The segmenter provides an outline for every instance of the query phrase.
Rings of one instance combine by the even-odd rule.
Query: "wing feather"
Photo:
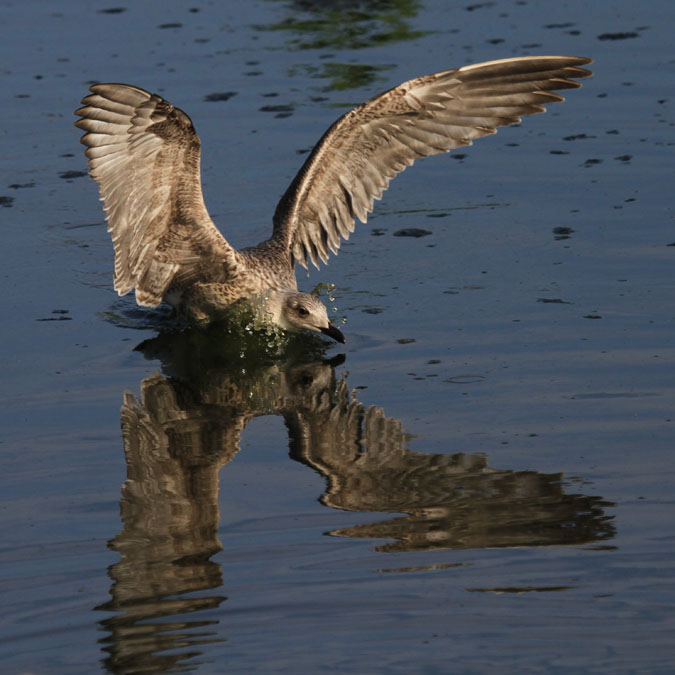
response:
[[[236,254],[214,225],[204,205],[200,175],[200,141],[188,116],[157,95],[132,86],[120,84],[98,84],[90,87],[91,94],[83,99],[83,106],[74,113],[80,117],[75,125],[86,132],[81,140],[86,147],[91,176],[98,182],[115,251],[114,284],[120,296],[135,288],[138,304],[156,307],[174,281],[197,277],[203,270],[215,268],[207,262],[215,257],[223,263],[223,269],[236,265]]]
[[[553,91],[580,87],[575,80],[589,76],[591,72],[581,66],[591,63],[591,59],[576,57],[546,56],[504,59],[446,71],[410,80],[372,99],[338,119],[324,135],[312,152],[280,201],[275,212],[273,241],[289,250],[293,260],[307,268],[308,259],[317,267],[319,259],[326,263],[329,251],[336,253],[342,239],[346,239],[353,230],[355,217],[363,223],[394,177],[417,159],[472,144],[475,139],[495,133],[499,127],[519,123],[522,116],[544,112],[546,104],[564,101],[563,97]]]

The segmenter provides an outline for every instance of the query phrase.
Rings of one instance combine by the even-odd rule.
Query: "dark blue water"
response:
[[[0,656],[3,673],[248,672],[669,672],[674,655],[673,476],[675,233],[673,226],[673,10],[668,3],[380,2],[135,3],[4,3],[0,8],[3,103],[0,265],[4,314],[0,459]],[[355,104],[410,77],[473,62],[534,53],[592,56],[595,76],[546,113],[452,155],[425,160],[397,178],[366,225],[360,225],[336,259],[300,284],[335,283],[335,319],[345,319],[346,348],[299,341],[274,360],[231,335],[162,335],[163,316],[136,310],[132,298],[118,299],[112,288],[112,250],[94,182],[89,179],[71,114],[92,81],[125,81],[159,92],[189,113],[202,137],[204,192],[211,216],[235,246],[267,238],[274,207],[313,144],[334,119]],[[420,238],[394,236],[408,227],[429,231]]]

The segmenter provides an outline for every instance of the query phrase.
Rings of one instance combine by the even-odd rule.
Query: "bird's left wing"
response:
[[[157,306],[174,280],[188,281],[205,269],[213,269],[212,260],[221,261],[224,273],[237,267],[237,254],[214,225],[204,205],[200,175],[200,141],[189,117],[161,97],[136,87],[122,84],[97,84],[90,87],[91,94],[83,99],[84,106],[76,111],[78,127],[86,132],[81,140],[86,147],[91,176],[98,182],[115,250],[115,288],[121,296],[135,288],[139,305]]]

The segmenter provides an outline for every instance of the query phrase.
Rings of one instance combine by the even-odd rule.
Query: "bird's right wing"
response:
[[[156,306],[174,281],[197,277],[214,259],[233,269],[237,267],[237,255],[212,222],[203,201],[200,174],[200,141],[189,117],[159,96],[129,85],[119,84],[97,84],[90,87],[91,94],[83,99],[84,106],[75,112],[80,118],[75,125],[85,131],[81,141],[87,148],[91,176],[98,182],[115,251],[115,289],[123,296],[135,287],[138,305]]]
[[[589,58],[557,56],[511,58],[467,66],[417,78],[404,83],[370,100],[341,117],[325,134],[316,146],[278,204],[274,217],[273,241],[290,252],[293,260],[306,267],[309,259],[318,268],[318,261],[327,262],[329,250],[336,254],[342,238],[346,239],[354,228],[354,217],[364,222],[392,178],[417,159],[471,144],[474,139],[495,133],[498,127],[520,122],[521,116],[545,111],[544,105],[564,100],[555,90],[579,87],[575,79],[589,76],[591,72],[581,67],[591,62]]]

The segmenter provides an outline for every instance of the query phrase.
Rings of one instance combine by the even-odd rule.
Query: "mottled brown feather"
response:
[[[551,91],[580,87],[575,80],[592,74],[581,66],[592,62],[587,58],[552,56],[513,58],[473,65],[416,78],[387,91],[345,114],[332,125],[313,150],[278,204],[274,217],[274,238],[289,248],[295,261],[306,267],[309,259],[317,268],[319,260],[327,262],[329,252],[337,253],[341,238],[346,239],[354,228],[354,218],[364,222],[392,178],[419,158],[446,152],[458,147],[469,145],[477,138],[495,133],[498,127],[520,122],[522,116],[543,112],[545,104],[563,101],[563,97]]]
[[[113,84],[97,84],[90,88],[91,94],[83,99],[84,106],[75,112],[82,118],[75,124],[86,132],[81,140],[87,148],[91,176],[99,183],[115,251],[114,287],[121,296],[135,288],[138,304],[156,307],[173,284],[188,284],[205,276],[212,277],[214,268],[220,264],[222,281],[227,278],[229,269],[238,267],[236,254],[214,225],[204,205],[200,177],[200,141],[188,116],[157,95],[129,85]]]
[[[476,138],[495,133],[498,127],[516,123],[524,116],[544,111],[544,105],[564,100],[556,91],[580,86],[575,80],[589,76],[588,58],[552,56],[504,59],[450,70],[410,80],[376,97],[342,116],[329,128],[309,156],[275,209],[273,236],[259,245],[235,252],[215,226],[204,205],[200,175],[200,142],[189,116],[159,96],[125,84],[96,84],[77,113],[92,177],[98,182],[115,250],[115,288],[121,296],[135,288],[138,304],[154,306],[165,299],[195,318],[207,318],[238,299],[271,289],[271,313],[282,326],[340,333],[329,323],[323,305],[310,324],[289,314],[304,297],[309,306],[317,303],[298,293],[292,265],[325,262],[354,229],[355,217],[364,223],[376,199],[380,199],[393,177],[420,158],[471,144]]]

